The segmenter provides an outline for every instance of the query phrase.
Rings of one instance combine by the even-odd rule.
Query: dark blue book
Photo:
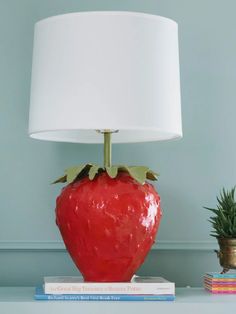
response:
[[[35,300],[49,301],[47,300],[56,301],[174,301],[175,297],[174,295],[138,295],[116,294],[45,294],[43,288],[41,287],[36,287],[35,294],[35,296],[34,294]]]

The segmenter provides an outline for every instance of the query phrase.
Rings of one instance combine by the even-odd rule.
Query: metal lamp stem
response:
[[[112,154],[111,139],[111,132],[104,132],[104,167],[111,167],[111,158]]]

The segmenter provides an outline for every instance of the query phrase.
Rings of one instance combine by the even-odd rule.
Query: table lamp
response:
[[[56,202],[56,220],[67,250],[86,281],[109,282],[129,281],[143,262],[155,240],[161,217],[160,197],[152,185],[145,180],[156,180],[157,174],[147,167],[141,166],[111,165],[111,136],[114,143],[144,142],[174,139],[182,136],[180,96],[178,42],[178,33],[177,24],[168,18],[136,12],[98,12],[73,13],[51,17],[38,22],[35,27],[29,124],[29,133],[32,138],[53,141],[81,143],[104,143],[104,166],[90,163],[70,168],[55,182],[67,182]]]

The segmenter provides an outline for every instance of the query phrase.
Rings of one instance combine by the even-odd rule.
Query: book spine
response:
[[[207,273],[206,276],[211,278],[215,278],[226,279],[226,278],[231,279],[236,279],[236,273],[226,274],[228,273],[224,274],[215,274]]]
[[[236,294],[236,291],[224,290],[215,290],[214,288],[214,290],[206,288],[205,289],[209,292],[210,292],[214,294]]]
[[[35,296],[35,300],[56,301],[109,301],[174,301],[175,297],[174,295],[64,295],[40,294],[36,294]]]
[[[207,288],[205,289],[209,289],[213,291],[226,291],[235,292],[236,294],[236,289],[229,288],[225,287],[217,288],[219,287],[204,286]]]
[[[127,284],[123,283],[121,284],[119,283],[115,284],[115,283],[110,284],[98,283],[89,283],[85,284],[81,283],[69,284],[65,283],[61,284],[53,283],[45,283],[44,288],[44,292],[47,294],[110,294],[114,295],[119,294],[125,294],[132,295],[136,294],[159,295],[175,295],[175,287],[174,283],[160,283],[162,284],[138,283]]]
[[[212,283],[214,283],[225,284],[223,283],[228,284],[232,284],[236,285],[236,280],[226,279],[214,279],[204,278],[204,281],[210,282]]]
[[[217,288],[217,287],[221,288],[219,287],[223,287],[230,288],[228,287],[235,288],[236,290],[236,284],[231,284],[227,282],[218,283],[206,281],[204,281],[205,286],[206,285],[210,285],[209,286]]]

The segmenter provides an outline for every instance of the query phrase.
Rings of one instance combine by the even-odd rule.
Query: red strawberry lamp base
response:
[[[104,167],[88,164],[67,169],[64,175],[53,183],[64,182],[69,183],[57,198],[56,211],[56,221],[67,249],[73,260],[83,276],[85,281],[102,282],[128,282],[143,262],[155,240],[161,217],[160,198],[152,185],[146,182],[146,179],[157,180],[157,174],[146,167],[111,166],[111,131],[98,131],[104,134]]]
[[[62,190],[61,195],[57,198],[56,213],[56,222],[59,228],[67,249],[73,260],[83,276],[85,281],[104,282],[128,282],[143,262],[149,251],[155,239],[161,217],[160,198],[152,185],[148,183],[142,184],[133,179],[129,174],[124,172],[118,173],[117,178],[112,178],[105,172],[97,175],[92,181],[87,177],[69,184]]]

